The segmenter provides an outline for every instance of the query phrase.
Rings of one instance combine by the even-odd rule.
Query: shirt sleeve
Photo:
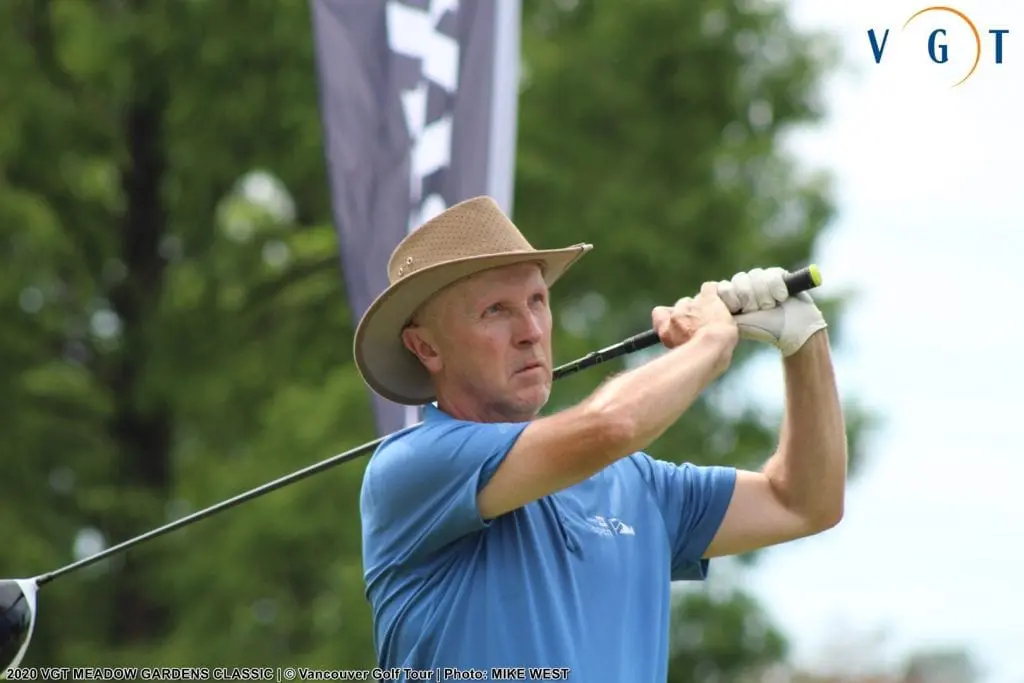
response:
[[[634,456],[642,475],[651,489],[653,497],[663,516],[672,550],[672,580],[703,580],[707,578],[709,563],[703,556],[720,527],[733,494],[736,478],[736,468],[717,466],[698,466],[690,463],[676,464],[656,459],[642,453]]]
[[[364,476],[361,504],[365,546],[371,562],[376,558],[391,563],[413,561],[425,557],[467,534],[484,529],[490,524],[481,518],[476,495],[489,481],[528,423],[479,423],[451,420],[441,424],[427,425],[382,446],[371,459]]]

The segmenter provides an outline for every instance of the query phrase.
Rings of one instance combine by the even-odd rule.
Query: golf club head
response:
[[[0,674],[0,678],[6,678],[9,671],[17,667],[27,650],[34,628],[36,617],[36,606],[37,586],[34,580],[14,579],[0,580]]]

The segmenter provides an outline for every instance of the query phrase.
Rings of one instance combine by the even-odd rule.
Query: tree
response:
[[[849,648],[844,649],[845,663],[829,664],[826,672],[816,672],[781,670],[775,679],[781,683],[976,683],[985,672],[971,650],[961,647],[915,650],[905,654],[896,665],[883,663],[871,652],[851,652]]]
[[[6,330],[0,337],[0,378],[6,383],[0,436],[10,447],[1,517],[7,538],[0,571],[14,577],[41,572],[295,469],[374,437],[370,405],[350,357],[354,320],[347,309],[329,208],[307,4],[253,0],[242,10],[211,2],[83,3],[72,0],[16,0],[3,5],[0,74],[18,95],[0,113],[0,293]],[[588,240],[599,246],[558,288],[558,355],[567,359],[648,326],[650,307],[753,264],[803,264],[831,214],[822,181],[803,178],[777,147],[780,132],[813,119],[814,57],[777,10],[752,9],[725,0],[566,4],[534,0],[524,8],[525,81],[522,96],[515,219],[538,246]],[[375,663],[368,611],[362,592],[358,500],[363,465],[354,462],[44,587],[40,597],[42,615],[26,664],[309,665],[369,667]],[[737,418],[723,413],[711,398],[702,402],[652,452],[671,459],[756,465],[771,448],[772,428],[748,408]],[[725,606],[695,596],[678,615],[690,627],[696,604],[709,623],[757,610],[739,594]],[[554,410],[592,388],[602,373],[580,373],[557,388]],[[762,662],[757,646],[730,637],[719,661]]]

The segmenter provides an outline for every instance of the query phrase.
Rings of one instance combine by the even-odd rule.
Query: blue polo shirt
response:
[[[569,680],[588,683],[661,682],[667,678],[671,581],[706,579],[709,562],[701,559],[720,524],[733,493],[735,469],[671,464],[639,452],[622,459],[583,482],[484,523],[475,500],[528,423],[478,423],[456,420],[432,405],[427,407],[423,425],[385,440],[367,464],[361,494],[364,576],[373,616],[375,648],[381,668],[480,670],[489,673],[492,667],[569,668]]]

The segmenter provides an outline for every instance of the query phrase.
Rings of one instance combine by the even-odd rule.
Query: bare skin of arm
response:
[[[739,336],[730,312],[718,297],[714,283],[706,283],[697,299],[682,299],[672,309],[662,308],[654,316],[655,328],[671,351],[641,367],[609,379],[578,405],[552,416],[536,419],[527,427],[478,497],[482,518],[491,519],[582,481],[621,458],[646,447],[657,438],[689,408],[704,389],[728,367]]]
[[[838,524],[843,516],[848,457],[845,426],[830,355],[827,333],[823,330],[814,334],[800,350],[784,360],[786,396],[785,416],[781,427],[779,447],[760,472],[739,471],[732,500],[719,531],[707,551],[706,557],[738,554],[816,534]]]

